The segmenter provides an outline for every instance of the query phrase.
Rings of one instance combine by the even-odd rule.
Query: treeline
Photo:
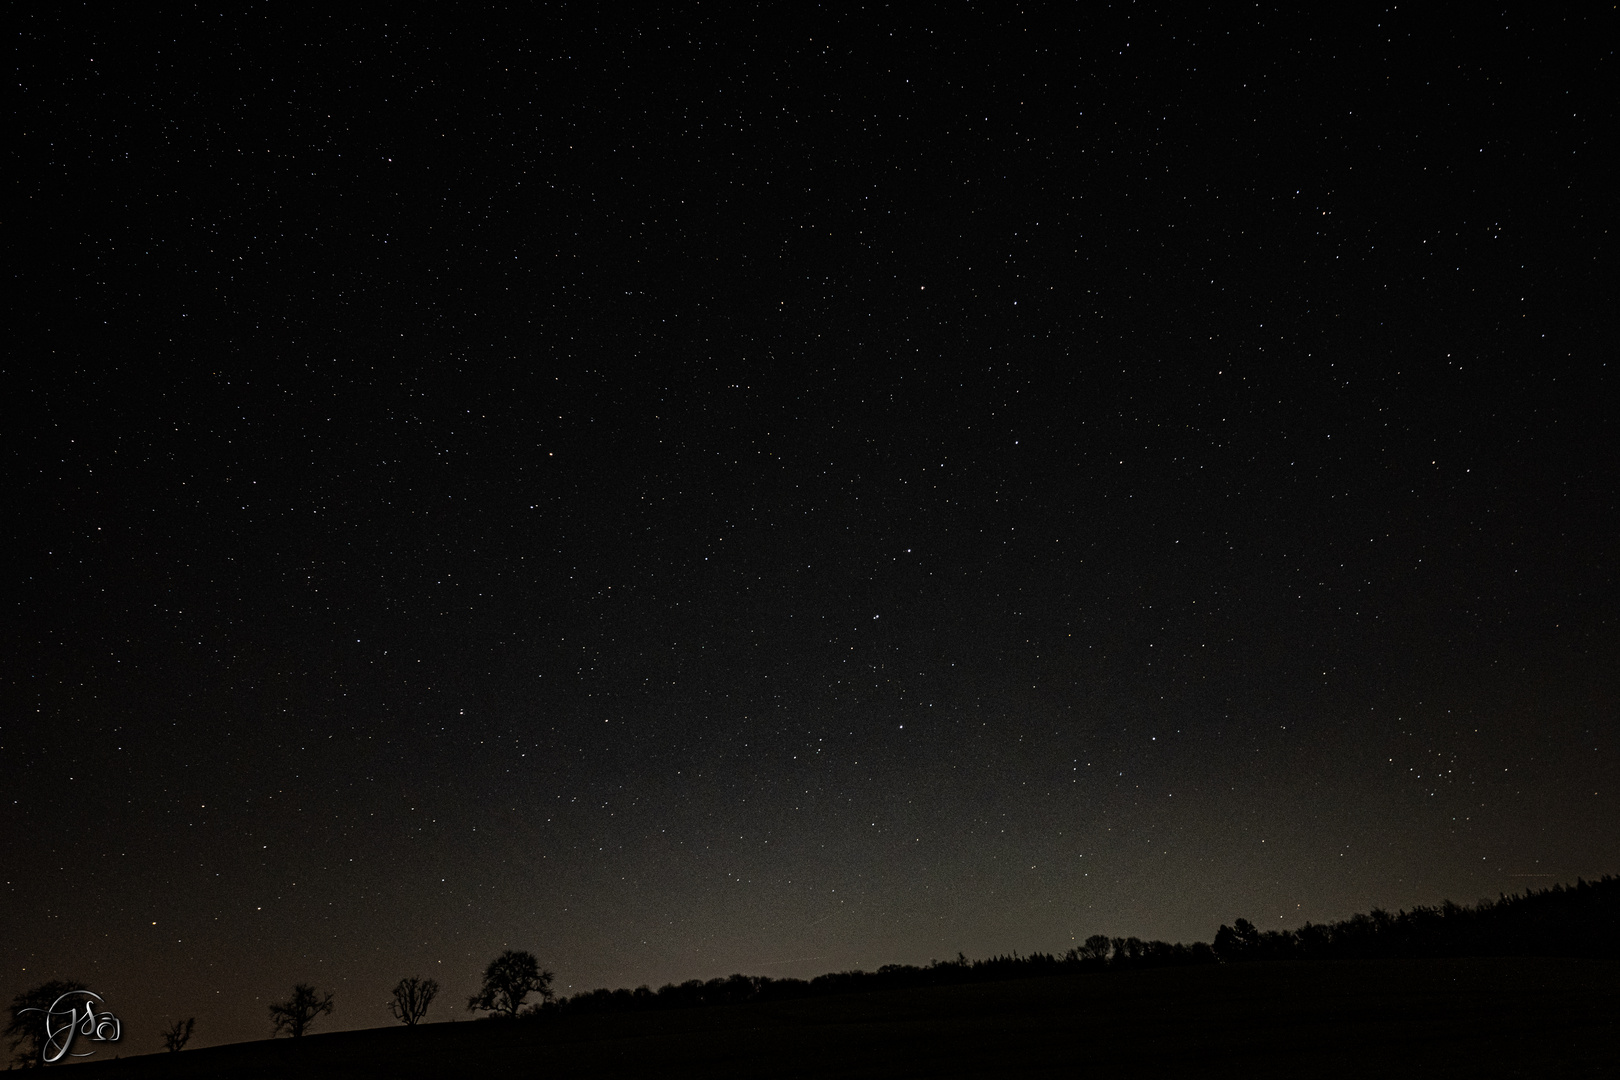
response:
[[[1409,958],[1475,956],[1554,956],[1620,959],[1620,878],[1606,876],[1595,882],[1578,881],[1572,886],[1556,885],[1548,889],[1483,901],[1471,907],[1450,902],[1391,914],[1378,909],[1330,924],[1306,924],[1297,930],[1259,931],[1245,919],[1238,919],[1233,927],[1221,926],[1212,949],[1223,962],[1373,958]]]
[[[1061,955],[1047,953],[1015,954],[971,961],[963,956],[922,966],[890,964],[870,972],[858,970],[825,974],[809,980],[740,975],[633,989],[600,989],[551,1000],[524,1010],[523,1018],[774,1001],[866,991],[1006,980],[1082,971],[1120,970],[1273,960],[1528,955],[1620,958],[1620,878],[1605,876],[1600,880],[1506,896],[1469,907],[1450,903],[1391,914],[1378,909],[1330,924],[1306,924],[1298,930],[1259,931],[1246,918],[1220,928],[1213,943],[1180,944],[1096,935]]]
[[[1217,959],[1208,944],[1186,945],[1136,939],[1098,939],[1100,952],[1091,948],[1073,949],[1061,956],[1047,953],[1015,954],[971,961],[960,954],[956,959],[923,966],[890,964],[873,971],[854,970],[820,975],[810,980],[741,975],[666,985],[655,991],[646,986],[633,989],[598,989],[552,1000],[526,1012],[525,1016],[699,1006],[785,1000],[866,991],[1007,980],[1062,973],[1070,970],[1214,963]]]

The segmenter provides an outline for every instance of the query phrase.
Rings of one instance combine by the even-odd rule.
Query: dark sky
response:
[[[336,991],[335,1028],[387,1024],[386,991],[401,975],[433,975],[446,990],[430,1019],[450,1019],[499,949],[533,950],[568,990],[1066,948],[1092,932],[1203,941],[1237,915],[1277,928],[1620,871],[1615,311],[1612,22],[1494,13],[1444,27],[1390,12],[1179,17],[1128,4],[1071,23],[993,5],[930,15],[687,14],[632,25],[581,11],[358,26],[176,8],[158,17],[22,15],[7,161],[13,270],[4,371],[6,602],[0,753],[0,995],[55,977],[86,980],[126,1019],[124,1053],[155,1050],[160,1023],[195,1014],[201,1045],[268,1035],[265,1004],[302,979]]]

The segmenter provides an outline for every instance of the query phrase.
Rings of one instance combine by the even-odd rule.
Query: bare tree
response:
[[[273,1037],[283,1031],[287,1032],[295,1039],[303,1036],[309,1029],[317,1017],[334,1012],[333,995],[329,992],[322,996],[311,984],[295,984],[292,998],[283,1003],[269,1005],[269,1009],[273,1024]]]
[[[183,1021],[176,1020],[171,1026],[160,1033],[166,1049],[171,1052],[180,1052],[191,1037],[194,1029],[195,1018],[189,1018]]]
[[[392,1000],[389,1004],[390,1012],[405,1025],[414,1026],[424,1017],[429,1006],[438,993],[440,988],[435,980],[412,977],[401,979],[392,990]]]
[[[552,972],[541,970],[533,954],[523,951],[506,950],[488,965],[484,974],[483,985],[479,993],[469,998],[468,1007],[470,1011],[485,1011],[511,1018],[517,1016],[527,996],[531,993],[538,993],[545,1001],[554,997],[549,987],[554,977]]]

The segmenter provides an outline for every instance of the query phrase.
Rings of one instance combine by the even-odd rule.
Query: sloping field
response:
[[[78,1065],[74,1075],[128,1078],[410,1077],[907,1077],[1020,1075],[1303,1077],[1612,1077],[1620,1075],[1620,962],[1538,958],[1254,964],[1099,973],[709,1008],[584,1016],[538,1023],[467,1022],[337,1033],[140,1057]]]

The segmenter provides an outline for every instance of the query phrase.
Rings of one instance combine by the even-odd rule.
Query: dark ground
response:
[[[513,1025],[473,1022],[316,1035],[303,1040],[249,1043],[85,1065],[85,1076],[149,1077],[684,1076],[884,1076],[1053,1075],[1105,1069],[1108,1076],[1471,1077],[1613,1077],[1620,1067],[1620,962],[1515,958],[1256,964],[1075,975],[713,1008],[576,1017],[561,1022]]]

